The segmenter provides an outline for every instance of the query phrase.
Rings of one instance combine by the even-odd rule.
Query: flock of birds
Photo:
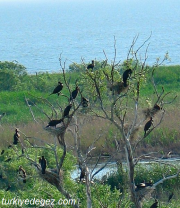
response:
[[[145,181],[136,185],[136,191],[142,190],[147,187],[149,186],[149,187],[153,186],[153,182],[151,179],[149,182],[145,182]],[[158,206],[158,201],[156,198],[155,201],[150,207],[151,208],[157,208]],[[169,204],[171,200],[174,195],[173,191],[169,196],[168,198],[168,202]]]
[[[19,176],[21,180],[22,178],[23,183],[26,183],[26,179],[27,175],[25,169],[24,170],[22,166],[19,166],[18,172],[18,176]],[[41,170],[42,174],[45,174],[46,166],[47,166],[47,162],[44,156],[43,156],[39,158],[39,163],[41,167]],[[16,127],[15,132],[13,137],[14,139],[13,144],[16,145],[19,143],[20,138],[20,134],[18,129]],[[11,157],[6,160],[4,161],[7,162],[11,161],[12,158]],[[5,152],[4,148],[1,152],[1,154],[2,156]],[[11,188],[10,184],[6,190],[7,191]],[[24,150],[22,147],[22,154],[24,154]],[[8,148],[11,148],[12,146],[13,145],[9,145]]]
[[[56,127],[59,123],[63,122],[66,117],[69,117],[69,114],[72,107],[72,105],[71,101],[75,100],[78,94],[79,90],[80,90],[78,86],[76,86],[75,90],[73,90],[70,96],[69,101],[70,101],[68,106],[64,109],[63,114],[61,119],[57,120],[50,120],[50,121],[46,127],[46,128],[51,127]],[[124,88],[128,86],[128,80],[132,74],[132,70],[130,69],[126,69],[128,70],[125,70],[122,76]],[[39,158],[39,163],[41,166],[42,175],[46,173],[47,161],[44,156],[43,156]],[[60,95],[62,90],[63,90],[63,83],[59,81],[58,84],[50,95],[55,94]],[[21,178],[22,178],[24,184],[25,182],[26,184],[26,176],[27,176],[26,172],[21,165],[20,167],[19,165],[18,173]],[[147,132],[151,127],[153,124],[153,120],[152,115],[149,120],[147,122],[144,127],[144,137],[146,136]],[[136,186],[136,191],[144,188],[148,186],[152,186],[153,185],[152,181],[148,181],[150,182],[144,182],[137,185]],[[16,127],[15,131],[13,144],[16,145],[18,144],[20,136],[19,131]],[[81,95],[81,103],[83,107],[88,107],[88,102],[90,101]],[[81,181],[85,176],[85,169],[81,169],[80,180]],[[93,69],[95,65],[94,59],[93,61],[92,59],[92,63],[87,66],[87,69]],[[157,198],[153,204],[152,204],[150,208],[154,208],[158,207],[158,203]],[[160,110],[161,109],[159,105],[155,104],[153,108],[156,110]],[[173,195],[173,193],[169,196],[168,203],[172,199]],[[2,150],[1,155],[6,151]],[[10,188],[10,185],[7,189],[7,192]],[[23,155],[24,151],[22,148],[22,153]],[[11,160],[11,158],[8,159],[7,162]],[[11,145],[8,146],[11,147]]]

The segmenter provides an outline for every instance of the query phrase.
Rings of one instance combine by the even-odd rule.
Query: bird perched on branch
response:
[[[19,168],[18,172],[19,176],[23,179],[23,183],[26,183],[26,171],[21,167],[23,166],[19,166]]]
[[[63,114],[63,118],[70,116],[69,115],[70,110],[72,106],[72,104],[69,104],[64,110]]]
[[[136,185],[137,189],[141,189],[146,187],[146,186],[145,182],[141,183],[140,183]]]
[[[150,208],[157,208],[158,206],[158,200],[156,198],[155,201],[151,206]]]
[[[83,107],[88,107],[89,100],[84,97],[81,97],[81,102]]]
[[[157,104],[155,104],[153,108],[153,109],[158,110],[156,111],[163,109]]]
[[[14,140],[13,144],[17,145],[18,141],[19,143],[20,134],[18,133],[19,131],[17,128],[15,129]]]
[[[127,81],[131,74],[132,74],[132,70],[131,69],[127,69],[123,74],[123,79],[124,87],[127,87]]]
[[[144,135],[145,137],[146,133],[150,128],[153,123],[153,118],[151,116],[150,119],[145,125],[144,128]]]
[[[79,87],[77,85],[76,88],[74,91],[73,90],[70,97],[70,101],[75,99],[77,96],[79,91]]]
[[[94,60],[92,60],[92,63],[87,66],[87,69],[92,69],[92,71],[95,65]]]
[[[64,119],[60,119],[58,120],[51,120],[46,127],[46,128],[50,126],[55,126],[56,129],[56,125],[64,121],[62,120]]]
[[[60,92],[63,88],[63,83],[59,82],[58,81],[58,85],[53,91],[50,95],[54,94],[58,94],[59,97]]]
[[[81,169],[80,180],[80,182],[82,178],[83,180],[86,174],[86,172],[85,168],[79,168]]]
[[[39,163],[41,164],[42,172],[42,174],[45,174],[46,166],[47,166],[47,162],[44,156],[41,156],[43,157],[39,159]]]
[[[145,182],[145,181],[136,185],[136,191],[137,191],[144,188],[149,186],[153,186],[153,182],[151,179],[149,182]]]

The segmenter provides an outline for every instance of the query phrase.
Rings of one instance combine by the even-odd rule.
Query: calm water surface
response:
[[[150,45],[148,51],[148,63],[152,65],[157,57],[163,58],[164,54],[168,51],[172,61],[165,64],[180,64],[179,53],[180,55],[180,26],[179,22],[180,18],[180,0],[88,0],[84,1],[80,0],[75,0],[71,1],[64,1],[40,3],[0,3],[0,61],[6,60],[11,61],[16,60],[27,68],[29,73],[33,73],[41,71],[58,72],[59,68],[59,56],[61,52],[64,59],[68,59],[67,66],[72,62],[76,62],[80,63],[83,57],[87,63],[93,59],[102,60],[104,59],[103,49],[104,50],[110,62],[114,56],[114,35],[116,39],[117,60],[124,60],[134,37],[139,33],[139,36],[136,47],[143,43],[149,36],[152,31],[152,36],[150,40]],[[142,57],[144,53],[142,49],[141,53]]]

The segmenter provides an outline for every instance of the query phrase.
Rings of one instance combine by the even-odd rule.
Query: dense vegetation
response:
[[[47,114],[51,115],[51,107],[47,105],[47,101],[56,106],[66,106],[66,98],[62,96],[49,96],[59,81],[63,81],[63,76],[61,72],[55,74],[45,73],[39,73],[35,75],[29,75],[24,67],[18,63],[8,62],[0,62],[0,115],[5,111],[6,115],[1,121],[1,126],[2,130],[1,135],[6,140],[11,141],[13,133],[7,132],[8,128],[12,129],[16,126],[23,126],[26,132],[31,126],[32,116],[25,100],[27,98],[36,117],[47,123],[47,119],[37,107],[44,110]],[[46,199],[53,198],[57,201],[63,197],[55,188],[44,181],[37,179],[37,173],[21,155],[21,150],[18,146],[15,151],[11,149],[6,149],[4,154],[0,158],[0,190],[0,198],[12,198],[17,197],[21,199],[34,198],[34,190],[37,190],[36,198],[41,198]],[[107,207],[115,207],[120,197],[121,199],[120,207],[131,207],[131,202],[127,190],[127,176],[125,167],[118,166],[118,171],[110,175],[103,185],[101,180],[92,185],[92,191],[93,207],[100,207],[101,203]],[[177,154],[180,144],[178,140],[180,133],[178,130],[179,125],[168,128],[169,120],[166,124],[152,133],[141,145],[141,152],[145,145],[150,145],[150,149],[156,148],[161,146],[161,155],[174,145],[174,149]],[[178,90],[180,78],[180,66],[161,66],[156,71],[155,82],[164,86],[165,89],[172,92],[172,97],[176,94],[180,94]],[[84,194],[85,186],[70,179],[70,172],[75,168],[76,160],[73,156],[73,151],[66,158],[63,168],[63,176],[65,179],[66,189],[70,191],[76,199],[81,198],[81,207],[86,207],[86,198]],[[138,166],[136,178],[136,182],[141,182],[142,175],[145,180],[156,180],[162,177],[163,173],[175,173],[178,167],[165,168],[167,167],[156,164],[149,168],[148,176],[143,167]],[[179,178],[170,180],[158,187],[156,194],[163,202],[160,207],[166,207],[168,195],[175,189],[177,194],[173,197],[177,199],[179,191],[176,184],[180,184]],[[74,90],[76,80],[80,80],[80,74],[85,68],[83,64],[71,64],[66,74],[67,79],[70,83],[70,87]],[[49,158],[48,168],[51,168],[55,162],[51,153],[47,151],[42,152],[39,150],[33,150],[29,153],[31,157],[36,157],[43,154]],[[23,165],[27,172],[29,178],[26,185],[17,179],[17,170],[19,165]],[[142,89],[141,93],[146,100],[153,95],[153,89],[149,87],[150,78],[147,78],[146,83]],[[179,98],[169,107],[174,113],[177,109],[176,105],[179,104]],[[172,208],[178,207],[180,202],[178,200],[172,200],[171,205]],[[108,137],[113,137],[113,126],[108,129]],[[154,202],[151,198],[144,206],[145,208]],[[13,159],[9,162],[5,162],[9,157],[13,158],[17,158],[17,154],[19,155],[18,159]],[[98,66],[104,64],[97,61],[95,70],[98,70]],[[5,191],[9,184],[12,184],[10,191]],[[63,94],[67,95],[68,90],[64,88]],[[123,69],[123,65],[119,69],[119,73]],[[3,147],[7,147],[7,143],[4,142]],[[93,100],[86,94],[90,101]],[[62,154],[61,149],[59,149],[59,154]],[[157,143],[156,137],[160,138]],[[99,148],[103,144],[99,143]],[[147,105],[148,101],[143,104]],[[27,129],[24,126],[26,123]]]

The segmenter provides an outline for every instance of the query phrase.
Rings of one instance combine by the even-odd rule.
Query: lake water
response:
[[[166,64],[180,64],[180,26],[179,22],[180,18],[180,0],[85,0],[61,0],[57,1],[51,0],[41,1],[35,3],[28,3],[28,0],[23,3],[3,3],[6,1],[0,1],[0,61],[6,60],[11,61],[15,60],[24,65],[27,69],[29,73],[33,73],[42,71],[55,72],[59,72],[59,56],[62,52],[62,59],[68,59],[67,68],[70,63],[75,62],[80,63],[82,58],[89,63],[92,59],[101,60],[105,59],[103,51],[105,51],[109,61],[113,59],[114,55],[114,35],[116,39],[117,60],[125,60],[130,46],[134,37],[139,34],[139,37],[136,46],[137,47],[145,41],[152,32],[152,36],[150,40],[150,45],[148,51],[148,58],[147,63],[153,64],[158,56],[162,58],[168,50],[172,62],[166,62]],[[143,57],[145,48],[140,52]]]

